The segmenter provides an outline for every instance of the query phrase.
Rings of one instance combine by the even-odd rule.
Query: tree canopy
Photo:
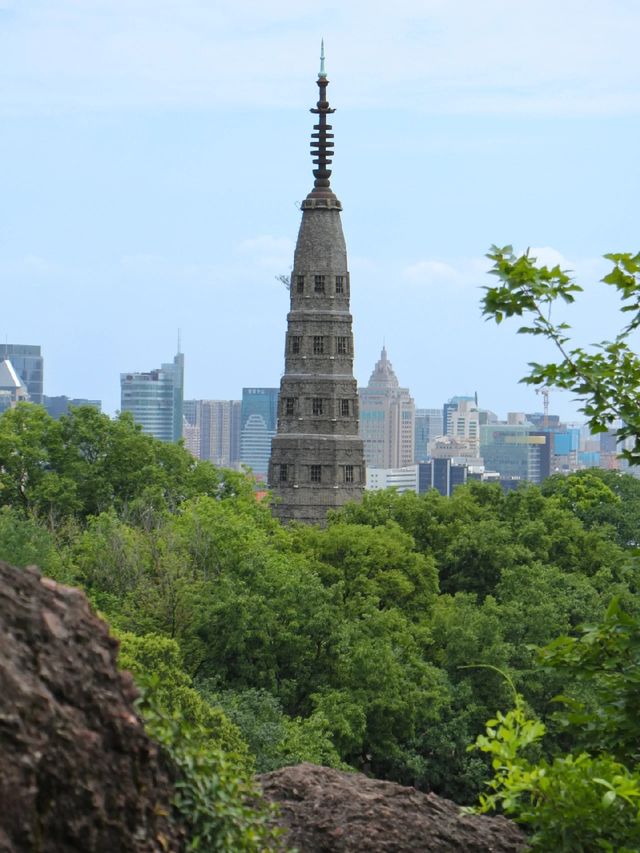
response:
[[[535,651],[560,636],[573,637],[581,624],[594,624],[615,597],[633,619],[638,613],[637,532],[640,528],[640,487],[634,478],[614,472],[582,472],[504,494],[497,486],[471,482],[446,499],[434,491],[422,495],[376,492],[332,515],[326,528],[278,524],[245,475],[195,461],[181,445],[163,445],[142,433],[128,417],[111,421],[93,410],[79,409],[55,423],[38,407],[25,404],[0,416],[0,557],[22,566],[34,562],[59,581],[80,585],[122,639],[121,661],[143,683],[151,677],[163,712],[209,732],[196,738],[210,756],[227,755],[242,779],[254,767],[266,771],[300,759],[353,768],[471,803],[491,776],[491,755],[466,751],[490,717],[513,702],[510,689],[497,670],[507,673],[532,719],[551,719],[556,694],[585,699],[584,679],[577,667],[542,665]],[[545,754],[583,748],[585,731],[546,723]],[[158,729],[172,739],[173,722]]]

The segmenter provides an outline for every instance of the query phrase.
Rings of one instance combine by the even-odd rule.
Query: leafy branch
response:
[[[500,248],[493,245],[487,256],[494,264],[490,273],[500,279],[496,287],[486,287],[482,302],[483,314],[499,323],[510,317],[524,317],[527,323],[518,329],[518,333],[544,337],[552,342],[561,356],[560,361],[541,364],[533,361],[529,365],[532,371],[520,381],[529,384],[559,388],[573,392],[582,404],[580,409],[586,416],[592,433],[605,432],[618,422],[617,435],[620,440],[633,439],[632,447],[623,450],[621,455],[632,464],[640,464],[640,360],[628,343],[629,336],[640,327],[640,254],[621,253],[604,255],[614,266],[601,281],[615,288],[622,300],[621,312],[633,314],[613,341],[603,341],[594,345],[595,352],[572,346],[569,323],[552,321],[552,310],[558,300],[570,305],[583,289],[558,264],[554,267],[538,266],[528,252],[517,258],[511,246]]]
[[[568,853],[603,850],[629,853],[640,848],[640,776],[637,762],[640,622],[622,610],[615,597],[601,623],[582,627],[577,637],[563,636],[539,651],[543,667],[562,671],[577,683],[589,685],[589,703],[567,697],[556,697],[568,710],[554,714],[554,722],[578,737],[572,752],[531,760],[531,749],[540,746],[547,729],[544,723],[528,715],[523,697],[516,693],[514,707],[505,714],[499,712],[486,723],[485,732],[467,749],[481,751],[490,757],[494,774],[474,811],[481,813],[500,810],[526,826],[532,834],[528,840],[533,851],[564,851]]]

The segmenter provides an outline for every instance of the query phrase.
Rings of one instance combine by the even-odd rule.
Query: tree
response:
[[[499,286],[485,288],[486,292],[482,301],[483,313],[498,323],[511,316],[522,317],[528,325],[521,326],[518,333],[544,337],[552,342],[560,353],[560,360],[546,364],[530,363],[530,373],[521,381],[540,386],[550,386],[572,391],[581,402],[581,408],[593,433],[604,432],[621,422],[617,432],[620,440],[631,439],[631,447],[623,449],[622,454],[631,464],[640,464],[640,359],[630,346],[630,337],[640,326],[640,254],[620,253],[604,255],[613,265],[611,270],[601,281],[617,290],[622,302],[621,311],[631,317],[613,341],[601,341],[588,351],[571,343],[569,323],[552,321],[552,310],[558,299],[571,304],[582,289],[561,267],[536,266],[536,260],[527,253],[517,258],[511,246],[501,248],[493,246],[488,255],[494,265],[491,273],[499,279]]]
[[[562,672],[569,682],[575,682],[588,688],[576,697],[558,697],[566,707],[555,715],[555,721],[563,728],[572,728],[577,732],[579,745],[593,753],[604,752],[612,754],[617,760],[634,765],[640,764],[640,719],[637,712],[640,702],[640,620],[625,612],[617,599],[613,598],[604,617],[599,623],[582,626],[577,636],[561,636],[540,651],[540,661],[543,667]]]
[[[36,565],[43,573],[59,582],[67,584],[74,582],[75,578],[73,568],[62,554],[50,530],[35,518],[26,518],[18,510],[11,506],[0,506],[0,558],[14,566],[23,568],[29,565]]]
[[[333,742],[329,723],[323,715],[316,712],[307,718],[289,717],[285,714],[278,699],[266,690],[249,689],[236,691],[227,690],[220,693],[210,690],[206,680],[197,684],[199,690],[212,704],[219,705],[231,721],[237,725],[256,760],[256,771],[262,774],[289,765],[307,762],[343,769],[349,769],[341,760]]]
[[[490,755],[495,775],[488,785],[489,792],[480,796],[480,805],[475,810],[482,813],[498,809],[528,827],[532,834],[528,839],[528,849],[542,853],[553,850],[559,853],[582,853],[599,850],[631,853],[638,850],[640,839],[640,821],[637,814],[640,801],[640,777],[607,753],[592,755],[586,752],[563,754],[534,761],[526,756],[539,747],[546,730],[545,725],[527,714],[522,697],[516,694],[516,707],[506,714],[498,712],[494,718],[487,721],[485,735],[480,735],[472,747]]]
[[[376,527],[361,524],[331,523],[327,529],[301,528],[295,533],[296,539],[305,550],[317,558],[314,568],[328,587],[340,583],[345,602],[358,597],[374,597],[382,609],[396,607],[417,619],[424,617],[435,598],[439,586],[434,559],[416,551],[413,537],[402,530],[399,523],[388,519],[384,524]]]
[[[253,770],[253,763],[239,730],[215,704],[209,704],[192,685],[190,677],[182,668],[180,648],[175,640],[152,634],[140,636],[125,632],[119,635],[120,646],[118,663],[121,669],[129,670],[141,686],[152,684],[156,702],[168,713],[177,713],[187,722],[198,726],[207,732],[207,741],[233,755],[239,767],[247,771]]]
[[[562,505],[570,509],[582,522],[588,528],[608,525],[613,529],[616,540],[622,547],[637,548],[640,543],[640,482],[637,478],[616,470],[604,470],[596,468],[577,472],[568,476],[556,474],[546,479],[541,487],[543,495],[556,497]]]
[[[521,696],[515,693],[515,707],[506,714],[500,713],[486,723],[486,734],[478,737],[473,747],[490,755],[495,775],[488,785],[489,792],[480,796],[480,812],[499,808],[532,829],[531,849],[574,852],[594,850],[638,851],[640,842],[640,782],[638,744],[640,726],[637,711],[640,694],[640,622],[622,610],[614,598],[601,623],[582,627],[576,636],[562,636],[540,651],[542,667],[561,672],[569,681],[567,695],[556,697],[565,707],[551,716],[550,726],[560,727],[566,740],[571,737],[571,749],[532,760],[531,746],[540,747],[548,726],[530,716]]]
[[[157,525],[163,514],[177,511],[183,502],[197,496],[206,495],[219,500],[235,497],[244,499],[246,506],[255,505],[250,480],[239,473],[216,468],[208,462],[197,460],[180,444],[166,443],[144,433],[128,412],[113,420],[90,406],[73,408],[57,422],[41,407],[26,402],[0,415],[0,504],[13,506],[24,514],[34,514],[47,521],[51,530],[71,516],[82,520],[113,510],[122,518],[149,529]],[[267,515],[267,509],[263,507],[255,511]]]
[[[78,505],[76,484],[60,470],[60,462],[63,455],[63,442],[60,425],[47,414],[43,407],[22,403],[5,412],[0,418],[0,503],[12,506],[26,514],[31,513],[45,514],[50,513],[73,512]]]

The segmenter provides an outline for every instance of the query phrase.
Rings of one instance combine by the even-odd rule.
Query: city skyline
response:
[[[43,404],[47,409],[50,400],[55,407],[61,405],[58,401],[66,400],[68,404],[77,406],[82,405],[88,405],[97,406],[104,414],[114,417],[122,411],[121,403],[112,411],[106,411],[102,400],[94,398],[73,398],[66,394],[51,394],[43,393]],[[496,415],[498,419],[505,418],[511,414],[522,414],[543,416],[542,400],[538,397],[538,392],[534,392],[533,399],[533,405],[529,410],[518,409],[507,401],[507,406],[503,409],[499,409],[489,403],[485,405],[483,401],[477,401],[480,408]],[[460,399],[471,400],[477,396],[460,396],[447,391],[443,400],[432,400],[428,401],[431,405],[426,407],[419,401],[415,408],[416,413],[438,411],[440,423],[450,404]],[[564,417],[556,411],[550,411],[550,417],[562,421],[566,421],[573,426],[577,425],[586,427],[586,418],[579,415],[574,419]],[[184,391],[184,399],[192,402],[211,403],[218,403],[223,402],[216,395],[215,390],[204,398],[188,397]],[[239,389],[231,389],[240,392],[234,396],[227,402],[240,404],[248,386],[244,385]],[[40,351],[40,346],[32,344],[17,344],[19,348],[27,347]],[[185,353],[177,353],[181,359],[184,377],[186,381],[186,371],[184,367]],[[367,383],[358,387],[358,393],[366,389]],[[44,382],[40,381],[47,392],[46,369]],[[122,372],[135,374],[145,372],[133,370]],[[122,374],[120,374],[120,398],[122,395]],[[269,390],[277,391],[278,387],[270,386],[264,386]],[[554,397],[556,391],[550,390],[547,396]],[[30,394],[28,402],[35,402]],[[375,359],[374,370],[379,359]],[[411,388],[404,389],[411,394]],[[9,343],[8,347],[17,346]],[[44,354],[40,360],[44,362]],[[444,429],[442,434],[447,434]],[[384,345],[383,350],[387,351]]]
[[[8,165],[0,233],[0,281],[28,310],[9,312],[0,332],[8,340],[42,345],[47,395],[101,398],[108,414],[119,408],[118,373],[162,361],[181,327],[186,358],[185,397],[235,399],[243,386],[270,387],[279,384],[288,294],[275,277],[289,272],[309,156],[299,141],[307,131],[308,76],[316,71],[320,36],[324,34],[341,150],[332,181],[345,204],[343,219],[354,286],[355,376],[364,385],[383,343],[419,407],[439,404],[453,395],[478,393],[480,405],[502,412],[539,409],[534,390],[517,384],[529,361],[554,357],[549,348],[515,336],[515,324],[484,324],[478,304],[489,244],[512,242],[595,281],[605,268],[598,256],[607,251],[634,250],[640,65],[633,43],[640,13],[623,3],[606,7],[567,1],[560,10],[544,0],[527,10],[493,0],[485,4],[400,3],[385,13],[356,2],[320,19],[312,4],[281,2],[268,10],[252,2],[237,10],[224,1],[214,10],[195,0],[160,5],[134,0],[125,8],[54,0],[48,5],[0,0],[0,38],[6,82],[0,94],[4,128],[0,151]],[[581,344],[616,334],[616,305],[605,287],[590,290],[576,314]],[[567,421],[578,419],[568,397],[552,391],[551,408]]]

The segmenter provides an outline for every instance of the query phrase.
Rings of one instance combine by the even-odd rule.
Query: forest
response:
[[[282,526],[271,517],[268,500],[257,501],[250,477],[196,460],[181,446],[162,443],[143,434],[128,415],[113,420],[91,408],[78,408],[56,422],[38,405],[21,404],[0,416],[0,558],[19,566],[34,564],[59,582],[81,587],[121,641],[121,665],[131,670],[143,689],[143,710],[156,737],[175,738],[181,721],[192,728],[181,739],[223,771],[215,784],[228,786],[239,803],[233,814],[215,817],[242,835],[234,849],[250,849],[251,812],[239,804],[253,774],[304,761],[363,772],[438,793],[462,804],[499,809],[528,824],[539,849],[638,849],[640,777],[636,772],[638,724],[635,711],[640,690],[637,541],[640,528],[640,482],[627,474],[596,470],[561,476],[504,495],[497,486],[470,482],[452,495],[374,492],[332,516],[326,528]]]

